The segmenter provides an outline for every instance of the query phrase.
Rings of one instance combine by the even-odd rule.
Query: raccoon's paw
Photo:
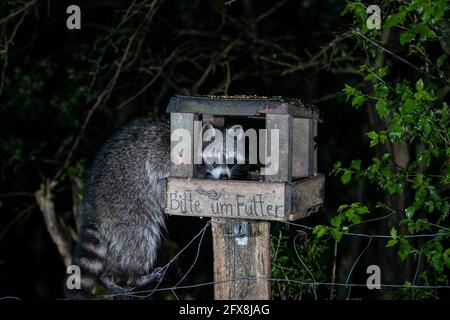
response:
[[[165,274],[165,269],[162,267],[158,267],[153,270],[152,275],[154,275],[155,279],[154,280],[155,282],[159,282],[162,281]]]
[[[105,288],[109,290],[112,294],[124,294],[124,295],[132,293],[132,292],[134,288],[128,288],[122,287],[116,284],[113,280],[113,279],[105,275],[100,276],[100,280]]]
[[[142,287],[147,285],[153,282],[158,282],[162,281],[163,277],[165,273],[164,269],[160,267],[153,269],[152,273],[145,275],[136,280],[136,284],[138,287]]]

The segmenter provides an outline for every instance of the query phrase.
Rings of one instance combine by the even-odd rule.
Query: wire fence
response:
[[[351,277],[356,266],[364,254],[369,248],[373,239],[391,239],[391,235],[370,234],[346,232],[342,232],[342,235],[352,237],[361,237],[369,239],[367,244],[357,257],[349,271],[345,282],[326,282],[316,281],[311,271],[302,259],[300,254],[297,249],[296,240],[300,234],[294,236],[293,245],[296,257],[313,281],[301,281],[296,279],[249,276],[237,277],[231,279],[220,281],[210,281],[187,285],[181,285],[193,269],[197,263],[206,231],[210,228],[212,223],[221,223],[209,220],[193,238],[165,265],[157,270],[161,274],[154,288],[146,290],[132,290],[127,293],[113,294],[109,294],[98,296],[99,299],[107,299],[123,296],[139,298],[148,298],[157,292],[171,292],[176,299],[179,299],[176,291],[192,289],[226,283],[244,281],[254,281],[263,280],[273,282],[297,284],[303,286],[308,286],[313,290],[315,300],[320,299],[316,290],[318,286],[337,287],[343,287],[348,288],[347,299],[351,298],[350,297],[352,287],[367,287],[367,284],[357,283],[350,283]],[[170,266],[190,247],[198,240],[196,254],[191,265],[180,279],[172,286],[160,287]],[[411,285],[403,284],[379,284],[378,286],[383,289],[388,288],[399,289],[403,288],[412,290],[413,298],[416,289],[450,289],[450,285],[416,285],[417,278],[420,267],[422,254],[422,250],[419,250],[418,261],[413,281]],[[448,236],[450,232],[439,233],[404,235],[403,238],[433,238],[437,236]],[[306,230],[312,231],[314,227],[291,222],[280,222],[282,223]],[[237,241],[232,237],[227,237],[232,241]]]

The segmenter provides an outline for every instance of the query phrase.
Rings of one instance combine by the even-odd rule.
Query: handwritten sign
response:
[[[169,178],[167,184],[165,204],[165,212],[172,215],[218,217],[284,221],[287,212],[285,190],[285,184],[276,182],[235,181],[225,180],[189,179],[183,178]]]

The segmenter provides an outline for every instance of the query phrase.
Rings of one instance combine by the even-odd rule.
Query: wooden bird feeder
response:
[[[190,148],[177,153],[178,161],[171,163],[171,173],[167,181],[165,197],[165,211],[168,215],[207,217],[211,217],[212,223],[214,258],[215,299],[270,299],[270,221],[292,221],[306,217],[317,210],[323,204],[324,176],[317,173],[317,154],[314,138],[317,134],[318,113],[314,108],[305,106],[296,99],[237,96],[174,96],[166,109],[171,115],[171,133],[180,128],[188,131],[191,137],[198,137],[202,129],[197,123],[211,123],[217,127],[239,124],[245,128],[266,129],[268,133],[267,141],[271,139],[270,130],[277,129],[279,150],[278,169],[274,174],[261,175],[261,171],[249,172],[245,180],[215,180],[199,178],[194,158],[200,150],[196,149],[192,138]],[[176,146],[178,140],[171,137],[171,151]]]

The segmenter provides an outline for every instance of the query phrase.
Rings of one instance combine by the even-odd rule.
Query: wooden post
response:
[[[238,219],[212,218],[212,226],[214,257],[214,278],[216,282],[214,290],[214,296],[216,300],[270,300],[270,285],[266,278],[270,276],[270,241],[269,236],[270,222],[251,222],[248,220]]]
[[[236,219],[212,218],[212,227],[214,258],[214,275],[215,283],[214,295],[216,300],[268,300],[271,298],[270,283],[268,279],[271,275],[270,258],[270,223],[250,220]],[[286,159],[282,158],[280,162]]]

